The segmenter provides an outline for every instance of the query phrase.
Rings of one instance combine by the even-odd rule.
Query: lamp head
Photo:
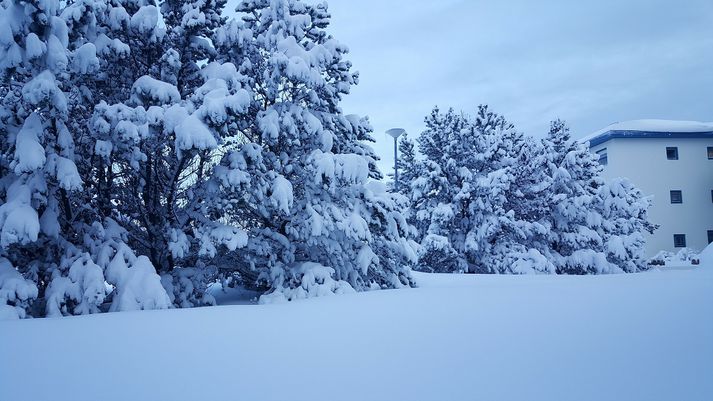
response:
[[[386,133],[396,139],[407,131],[401,128],[393,128],[388,130],[387,129]]]

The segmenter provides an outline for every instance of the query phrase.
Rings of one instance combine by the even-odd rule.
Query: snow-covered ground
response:
[[[495,276],[418,274],[419,289],[370,292],[273,305],[236,305],[194,309],[113,313],[80,317],[0,322],[0,401],[83,400],[313,400],[669,400],[713,400],[713,265],[695,268],[658,270],[639,274],[591,276]]]

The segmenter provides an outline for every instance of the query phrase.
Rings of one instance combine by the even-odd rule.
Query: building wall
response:
[[[654,256],[659,250],[678,251],[674,246],[673,234],[686,234],[686,246],[701,251],[708,243],[707,230],[713,230],[713,160],[707,159],[707,146],[713,146],[713,139],[705,138],[616,138],[590,148],[594,152],[606,147],[608,163],[604,168],[604,178],[625,177],[629,179],[646,194],[653,196],[653,206],[649,211],[650,221],[661,226],[653,236],[649,236],[647,244],[647,256]],[[670,190],[682,190],[683,204],[670,204]],[[667,160],[666,147],[678,147],[678,160]]]

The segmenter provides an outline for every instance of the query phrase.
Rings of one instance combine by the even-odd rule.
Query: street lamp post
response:
[[[386,131],[386,133],[394,138],[394,186],[396,192],[399,188],[398,173],[398,145],[397,141],[398,137],[405,133],[405,130],[401,128],[393,128]]]

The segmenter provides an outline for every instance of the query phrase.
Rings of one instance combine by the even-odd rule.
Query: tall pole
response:
[[[394,173],[395,181],[395,189],[398,193],[399,188],[398,171],[398,164],[397,141],[397,137],[394,137],[394,169],[395,175]]]
[[[397,191],[399,190],[398,169],[398,137],[405,133],[405,130],[401,128],[392,128],[385,132],[394,138],[394,190]]]

